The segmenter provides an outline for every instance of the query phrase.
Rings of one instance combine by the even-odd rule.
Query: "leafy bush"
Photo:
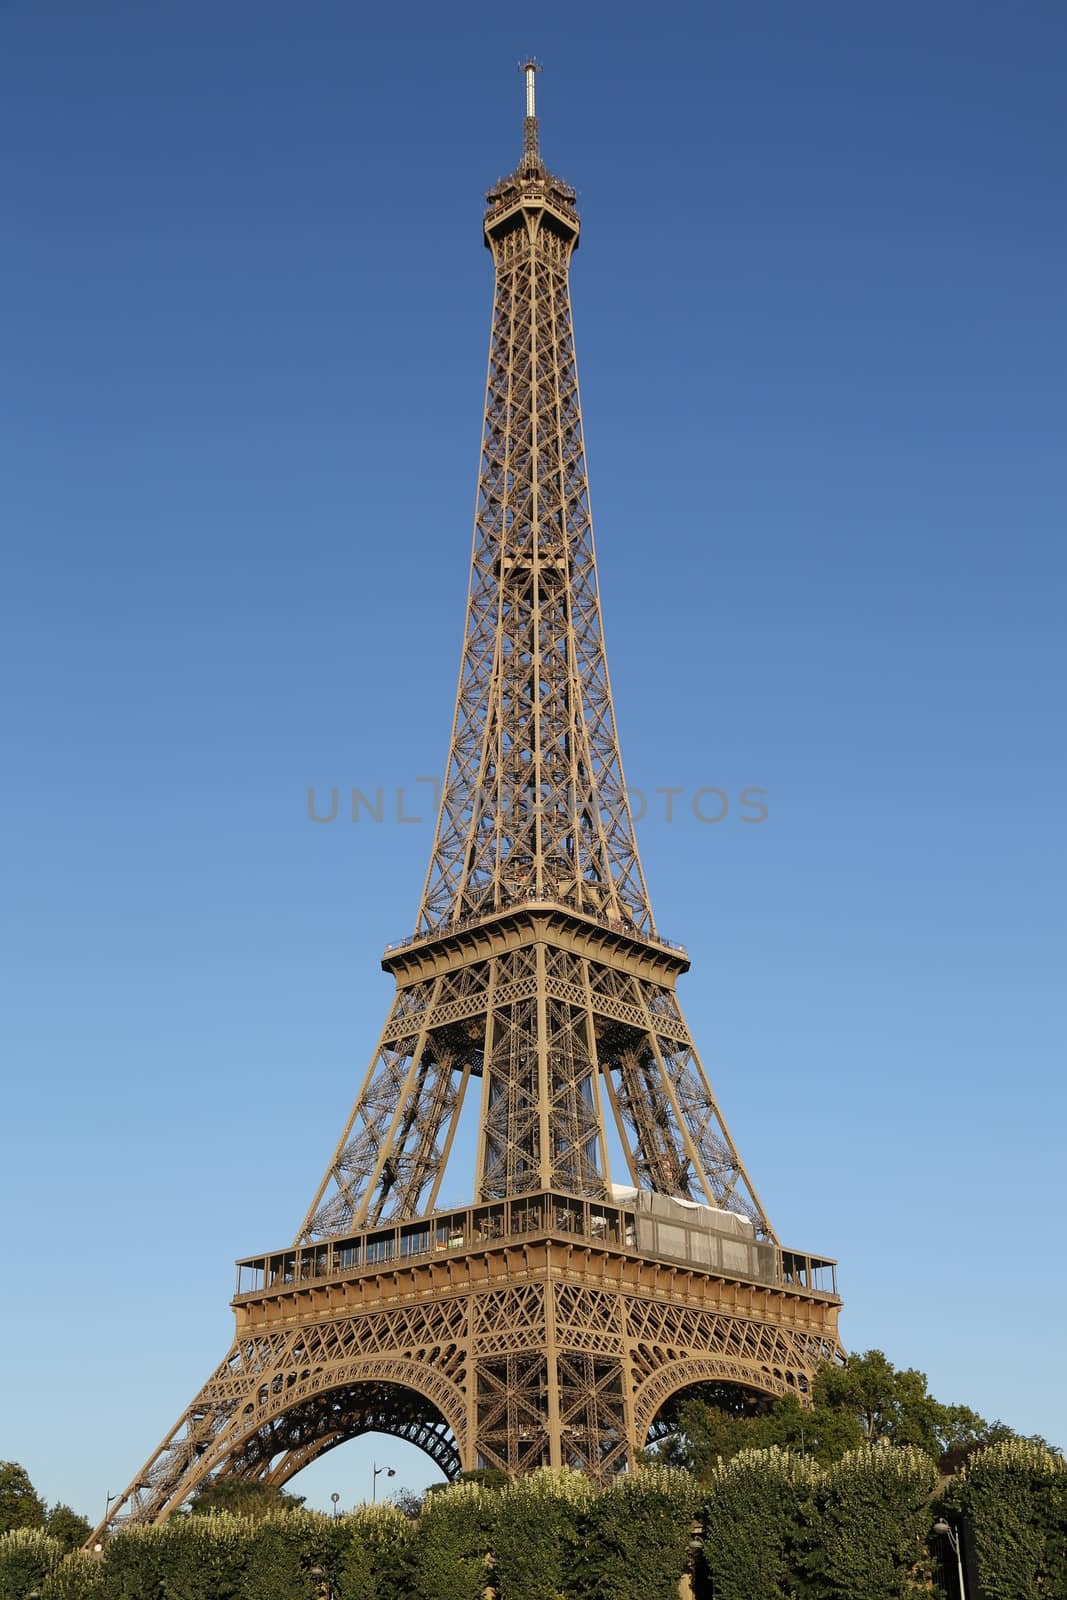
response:
[[[400,1600],[405,1593],[404,1558],[413,1533],[410,1521],[398,1507],[388,1502],[359,1508],[342,1521],[343,1541],[339,1553],[338,1585],[341,1600]]]
[[[40,1586],[41,1600],[98,1600],[103,1591],[103,1568],[101,1559],[96,1554],[79,1550],[66,1557],[54,1571],[47,1575]]]
[[[580,1545],[582,1520],[597,1492],[581,1473],[543,1469],[509,1484],[498,1499],[492,1536],[497,1600],[556,1600],[566,1595]]]
[[[175,1516],[163,1525],[130,1527],[117,1534],[105,1551],[102,1600],[236,1600],[240,1593],[247,1549],[252,1523],[222,1514],[209,1517]]]
[[[821,1475],[815,1462],[777,1449],[745,1451],[719,1466],[709,1480],[702,1563],[711,1579],[716,1600],[778,1600],[793,1592],[793,1584],[810,1559],[815,1491]]]
[[[948,1511],[965,1519],[974,1545],[981,1586],[987,1600],[1033,1600],[1036,1595],[1067,1596],[1067,1463],[1042,1445],[1029,1440],[1009,1439],[974,1454],[951,1482],[943,1502]]]
[[[318,1563],[310,1559],[300,1528],[292,1524],[290,1516],[259,1519],[246,1542],[244,1569],[241,1575],[238,1592],[241,1600],[314,1600],[321,1586],[321,1579],[311,1576],[310,1569]]]
[[[490,1551],[497,1493],[476,1483],[457,1483],[429,1497],[413,1532],[406,1555],[405,1574],[411,1600],[482,1600],[489,1576]]]
[[[63,1552],[61,1544],[38,1527],[21,1526],[0,1534],[0,1600],[24,1600],[33,1590],[39,1590],[46,1577],[59,1565]]]
[[[808,1566],[815,1579],[816,1593],[832,1596],[834,1600],[899,1600],[925,1583],[925,1538],[930,1526],[930,1503],[937,1480],[936,1464],[920,1446],[895,1447],[883,1444],[852,1451],[827,1470],[816,1486],[816,1539]]]
[[[651,1466],[617,1476],[604,1490],[590,1498],[579,1525],[584,1548],[579,1552],[567,1594],[578,1600],[618,1600],[624,1595],[646,1600],[677,1600],[678,1582],[688,1563],[691,1528],[699,1492],[690,1475],[676,1468]]]

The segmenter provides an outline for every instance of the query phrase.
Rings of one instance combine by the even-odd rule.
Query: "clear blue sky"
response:
[[[428,824],[309,823],[307,786],[396,790],[443,766],[462,623],[492,280],[479,226],[484,189],[518,159],[522,54],[537,52],[544,155],[578,190],[584,231],[572,278],[608,641],[627,770],[636,786],[685,788],[673,823],[655,795],[638,835],[661,928],[691,947],[682,1000],[742,1154],[784,1241],[840,1257],[845,1342],[926,1370],[935,1393],[1067,1444],[1063,1373],[1064,751],[1065,8],[1057,1],[539,5],[534,30],[500,5],[7,2],[0,51],[2,361],[4,1030],[3,1204],[8,1236],[0,1455],[24,1461],[43,1494],[94,1514],[133,1474],[228,1347],[233,1258],[290,1239],[330,1154],[391,999],[379,952],[412,925],[430,844]],[[417,1452],[380,1439],[347,1446],[296,1482],[317,1503],[366,1495],[373,1455],[412,1487],[435,1476]],[[767,822],[698,824],[687,798],[702,786],[766,788]]]

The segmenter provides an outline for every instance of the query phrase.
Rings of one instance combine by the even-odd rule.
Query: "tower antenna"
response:
[[[523,167],[540,164],[538,121],[536,114],[536,103],[535,86],[536,74],[543,69],[540,63],[532,56],[519,64],[519,71],[525,75],[526,93],[526,112],[524,124],[524,136]]]

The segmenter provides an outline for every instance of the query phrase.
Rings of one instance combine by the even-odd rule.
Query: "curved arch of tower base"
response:
[[[521,1474],[540,1466],[569,1466],[602,1480],[632,1463],[674,1395],[697,1384],[732,1383],[768,1397],[794,1392],[804,1396],[818,1361],[838,1355],[835,1296],[742,1280],[642,1255],[627,1244],[641,1219],[591,1202],[539,1206],[535,1230],[526,1199],[493,1239],[476,1240],[482,1207],[449,1216],[453,1242],[444,1259],[400,1260],[400,1229],[391,1266],[352,1268],[318,1280],[303,1277],[299,1258],[293,1278],[237,1295],[239,1336],[230,1352],[112,1513],[111,1522],[163,1520],[210,1477],[235,1475],[280,1485],[321,1454],[366,1431],[388,1432],[422,1447],[447,1477],[480,1466]]]
[[[447,1479],[455,1478],[461,1469],[457,1446],[449,1425],[427,1399],[408,1387],[395,1384],[364,1382],[319,1394],[299,1404],[256,1432],[231,1456],[225,1470],[228,1475],[247,1477],[281,1487],[310,1463],[340,1445],[371,1431],[391,1435],[419,1447],[435,1462]]]

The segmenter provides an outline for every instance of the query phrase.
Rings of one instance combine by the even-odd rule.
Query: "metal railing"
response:
[[[639,1242],[640,1210],[604,1200],[589,1199],[553,1192],[540,1192],[436,1213],[412,1221],[381,1224],[341,1236],[237,1261],[236,1301],[290,1292],[301,1287],[388,1267],[401,1268],[418,1261],[445,1259],[457,1252],[503,1244],[523,1245],[535,1236],[580,1239],[596,1245],[648,1254]],[[772,1283],[811,1293],[837,1296],[835,1263],[829,1259],[775,1247]],[[722,1272],[712,1267],[713,1274],[766,1284],[767,1280],[734,1270]],[[709,1270],[693,1259],[696,1270]]]

